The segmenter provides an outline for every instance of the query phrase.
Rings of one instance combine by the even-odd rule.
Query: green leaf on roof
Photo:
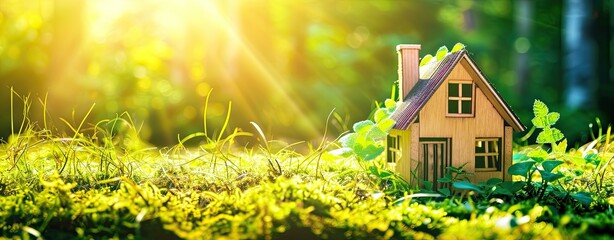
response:
[[[422,66],[430,62],[433,58],[433,56],[429,54],[426,54],[428,55],[424,56],[420,62],[419,66]]]
[[[355,123],[353,126],[353,130],[357,133],[366,133],[374,124],[375,123],[369,120],[365,120]]]
[[[436,54],[436,60],[439,61],[443,59],[447,54],[448,52],[448,48],[445,46],[443,46],[439,48]]]
[[[388,119],[384,119],[376,124],[377,127],[384,132],[388,132],[396,123],[397,122],[391,119],[387,118]]]
[[[461,50],[465,48],[465,45],[461,43],[456,43],[453,47],[453,48],[451,52],[453,53]]]
[[[395,101],[391,99],[386,99],[384,104],[386,108],[390,111],[394,111],[396,108],[396,101]]]
[[[379,108],[374,114],[374,118],[375,122],[380,122],[381,120],[386,118],[389,117],[390,114],[386,108]]]

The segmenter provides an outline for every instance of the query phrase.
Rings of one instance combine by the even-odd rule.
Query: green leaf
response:
[[[447,183],[452,182],[452,179],[448,177],[441,177],[443,178],[439,178],[437,181],[437,182],[442,183]]]
[[[363,158],[363,156],[359,154],[366,148],[364,147],[368,145],[366,144],[361,144],[358,140],[354,145],[350,146],[353,150],[355,154],[359,156],[361,158]]]
[[[445,188],[441,189],[439,189],[438,192],[447,197],[451,195],[451,193],[449,189]]]
[[[380,173],[379,172],[379,168],[378,168],[375,166],[369,166],[368,169],[370,172],[372,174],[379,177]]]
[[[550,114],[549,112],[547,116],[548,124],[551,126],[555,124],[559,119],[560,118],[560,114],[557,112],[551,112]]]
[[[465,48],[465,45],[461,43],[456,43],[453,47],[451,52],[453,53],[461,50]]]
[[[534,117],[531,121],[533,125],[537,128],[543,128],[547,126],[549,126],[548,125],[546,121],[547,119],[543,117]]]
[[[335,156],[348,157],[355,153],[354,152],[352,148],[348,147],[341,147],[343,148],[336,149],[329,152],[331,154]]]
[[[436,54],[436,60],[439,61],[443,59],[447,54],[448,52],[448,48],[445,46],[443,46],[439,48]]]
[[[553,137],[554,142],[558,141],[564,138],[564,135],[559,129],[555,128],[550,128],[552,139]]]
[[[540,173],[542,177],[542,179],[546,181],[547,182],[552,182],[557,180],[565,176],[559,173],[553,173],[542,170],[538,170]]]
[[[387,133],[383,131],[378,127],[373,127],[367,132],[366,137],[367,140],[378,141],[386,139]]]
[[[447,166],[446,169],[447,170],[451,172],[458,173],[462,172],[463,171],[461,167]],[[464,165],[463,166],[464,168]]]
[[[577,192],[579,193],[570,194],[570,196],[579,202],[584,205],[587,205],[591,204],[594,200],[590,195],[589,193],[583,192]]]
[[[357,152],[357,155],[361,158],[366,161],[369,161],[374,159],[384,152],[384,147],[382,146],[369,145],[367,146],[359,152]]]
[[[495,187],[494,191],[491,193],[496,194],[500,194],[510,196],[514,195],[513,194],[513,193],[507,189],[500,187]]]
[[[564,191],[556,190],[558,191],[552,191],[553,194],[557,197],[562,198],[566,197],[568,193]]]
[[[542,144],[554,142],[553,137],[552,139],[551,131],[550,133],[549,129],[543,129],[545,130],[539,133],[537,138],[536,141],[538,144]]]
[[[576,165],[581,165],[585,163],[587,163],[587,161],[583,158],[579,156],[567,156],[570,157],[571,162]]]
[[[553,145],[553,150],[555,153],[559,153],[563,154],[566,153],[567,145],[567,140],[565,139],[563,139],[560,143],[556,144]]]
[[[374,124],[375,123],[370,120],[364,120],[354,124],[353,127],[354,132],[359,133],[365,133],[369,130],[371,129]]]
[[[529,158],[536,159],[544,159],[548,158],[549,155],[548,152],[547,152],[541,148],[537,148],[528,152],[527,155]]]
[[[487,180],[486,184],[492,186],[502,182],[503,180],[499,178],[489,178],[491,179]]]
[[[419,66],[422,66],[430,62],[433,58],[433,56],[429,54],[426,54],[428,55],[424,56],[420,62]]]
[[[374,118],[375,122],[379,122],[383,119],[387,118],[390,115],[387,109],[385,108],[379,108],[374,114]]]
[[[501,187],[506,189],[512,193],[514,193],[520,190],[525,186],[526,186],[526,182],[515,182],[507,181],[509,182],[505,182],[501,183]]]
[[[382,131],[385,133],[387,133],[396,123],[397,122],[391,119],[387,118],[377,123],[377,127]]]
[[[551,172],[552,172],[553,169],[560,165],[564,163],[563,161],[557,160],[544,160],[546,161],[542,162],[542,166],[544,170],[544,171]]]
[[[392,171],[384,169],[379,169],[378,167],[379,171],[378,169],[379,174],[378,176],[383,179],[389,178],[389,177],[394,175],[394,173]]]
[[[424,189],[431,191],[432,191],[433,187],[433,183],[429,181],[423,181]]]
[[[534,115],[537,117],[546,117],[549,111],[548,106],[547,108],[546,104],[539,100],[535,100],[534,103],[533,107]]]
[[[594,153],[591,153],[587,154],[584,158],[586,161],[586,163],[592,163],[596,165],[598,165],[599,161],[600,161],[598,156],[599,155]]]
[[[460,182],[455,182],[452,184],[455,188],[463,190],[470,190],[475,191],[479,193],[481,193],[482,189],[478,186],[472,183],[466,181],[462,181]]]
[[[391,99],[386,99],[384,103],[385,107],[390,111],[393,112],[395,110],[397,102]]]
[[[343,147],[350,147],[350,148],[356,144],[356,139],[358,135],[355,133],[350,133],[340,138],[339,141]]]
[[[514,153],[512,158],[514,162],[515,162],[523,160],[528,160],[529,158],[527,154],[523,153]]]
[[[512,175],[516,175],[526,177],[528,173],[532,168],[535,163],[535,161],[529,160],[527,161],[521,162],[511,165],[508,170],[508,173]]]

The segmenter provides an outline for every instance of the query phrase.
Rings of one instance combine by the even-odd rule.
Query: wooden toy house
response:
[[[415,44],[397,45],[399,60],[399,103],[391,118],[397,122],[388,135],[386,146],[386,157],[388,162],[393,164],[395,171],[411,183],[416,183],[417,178],[435,183],[446,173],[446,166],[458,167],[466,163],[464,170],[474,173],[469,179],[473,182],[482,182],[494,177],[509,181],[512,177],[506,172],[512,161],[512,131],[524,131],[525,127],[512,110],[483,74],[464,48],[458,51],[450,53],[438,60],[419,66],[419,51],[422,46]]]

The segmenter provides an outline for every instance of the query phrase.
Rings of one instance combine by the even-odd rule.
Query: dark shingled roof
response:
[[[405,98],[399,105],[390,118],[396,121],[394,128],[404,130],[418,117],[420,111],[441,85],[454,68],[465,55],[472,64],[473,61],[468,55],[466,49],[449,54],[440,61],[424,65],[420,67],[420,78]],[[522,124],[516,115],[507,104],[500,96],[499,92],[483,76],[477,65],[473,64],[475,70],[485,81],[486,86],[496,99],[490,99],[490,101],[498,101],[505,109],[505,113],[500,112],[500,114],[505,114],[509,115],[511,123],[507,122],[518,131],[524,131],[526,127]]]
[[[415,119],[420,111],[432,96],[449,74],[454,67],[459,61],[466,50],[462,50],[449,54],[442,60],[432,64],[438,64],[435,66],[424,66],[419,68],[427,70],[427,68],[434,67],[434,71],[429,78],[423,79],[423,72],[420,73],[421,79],[415,84],[401,104],[397,107],[396,111],[392,114],[391,119],[396,121],[394,128],[397,129],[406,129]]]

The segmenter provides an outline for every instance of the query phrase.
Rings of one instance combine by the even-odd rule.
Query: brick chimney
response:
[[[399,91],[399,95],[400,101],[403,101],[407,95],[415,85],[419,79],[419,52],[421,48],[421,44],[401,44],[397,45],[398,59]]]

